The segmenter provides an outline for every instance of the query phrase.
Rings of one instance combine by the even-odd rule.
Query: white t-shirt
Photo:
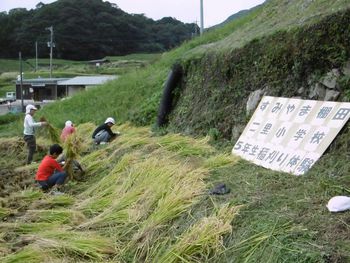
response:
[[[35,122],[33,118],[30,114],[26,114],[24,121],[24,135],[34,135],[34,127],[38,127],[41,126],[41,122]]]

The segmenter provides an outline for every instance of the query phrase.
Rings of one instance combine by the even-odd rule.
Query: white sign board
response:
[[[307,172],[322,155],[344,125],[346,124],[350,117],[350,103],[293,99],[264,96],[261,101],[245,129],[233,148],[232,153],[240,156],[245,159],[263,167],[278,171],[301,175]]]

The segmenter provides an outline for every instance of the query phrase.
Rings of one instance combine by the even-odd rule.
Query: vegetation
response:
[[[185,130],[191,134],[207,134],[211,130],[215,129],[218,133],[217,137],[235,141],[246,124],[246,105],[249,95],[254,91],[259,89],[264,90],[264,95],[287,97],[300,96],[307,100],[316,80],[334,68],[341,70],[350,58],[350,48],[348,44],[350,31],[350,27],[346,26],[350,20],[350,9],[329,16],[315,24],[287,31],[279,31],[271,35],[251,41],[242,48],[236,49],[232,53],[210,52],[197,59],[192,59],[183,65],[186,73],[184,84],[179,86],[177,92],[179,98],[170,119],[171,129],[176,132]],[[340,100],[350,101],[347,91],[348,87],[344,80],[344,87],[340,91]],[[304,87],[304,91],[300,93],[300,87]]]
[[[259,167],[231,155],[232,144],[247,120],[244,109],[248,93],[266,86],[270,95],[294,96],[297,88],[305,85],[305,91],[301,96],[306,97],[310,86],[306,80],[319,77],[334,67],[340,67],[349,60],[349,1],[283,1],[271,0],[261,7],[218,30],[214,30],[162,56],[153,64],[130,71],[115,81],[66,100],[46,106],[36,114],[36,119],[44,116],[54,127],[61,128],[68,118],[79,124],[77,138],[80,149],[68,144],[65,150],[80,161],[86,169],[86,176],[72,179],[66,186],[66,195],[57,197],[45,194],[35,189],[31,180],[38,164],[11,169],[25,160],[25,146],[20,137],[22,126],[22,115],[15,119],[5,116],[1,128],[0,155],[1,175],[4,183],[0,191],[0,261],[5,262],[216,262],[305,262],[313,263],[346,262],[350,260],[349,247],[349,212],[330,214],[325,206],[330,198],[336,195],[349,195],[349,146],[350,130],[347,124],[324,155],[306,175],[297,177]],[[184,78],[178,88],[169,127],[152,131],[149,127],[136,127],[125,122],[132,119],[133,124],[151,125],[155,120],[164,82],[171,66],[176,61],[184,67]],[[91,132],[108,116],[116,116],[121,135],[110,144],[97,146],[91,144]],[[51,142],[44,133],[38,133],[38,160]],[[231,190],[227,195],[209,195],[211,188],[223,183]],[[341,100],[348,100],[348,77],[343,77],[340,84]],[[214,143],[220,150],[215,149],[208,142]],[[177,132],[195,135],[188,137]]]
[[[49,53],[47,46],[50,32],[44,29],[53,26],[54,31],[55,57],[66,59],[82,60],[97,59],[107,56],[146,52],[150,53],[168,50],[180,44],[185,40],[190,39],[198,26],[194,24],[185,24],[171,17],[166,17],[156,21],[148,18],[141,14],[127,14],[116,5],[100,0],[94,0],[87,3],[82,0],[60,0],[48,5],[39,2],[36,8],[28,11],[22,8],[12,9],[7,13],[0,13],[0,58],[12,58],[18,56],[18,51],[22,51],[23,57],[35,57],[35,44],[37,40],[40,57],[48,57]]]
[[[2,262],[20,262],[24,258],[33,262],[54,261],[153,262],[300,262],[346,262],[350,259],[348,234],[350,230],[348,225],[349,213],[331,214],[326,211],[325,203],[332,195],[347,194],[346,189],[339,187],[348,183],[349,178],[342,173],[350,168],[348,164],[344,168],[344,144],[337,145],[338,156],[327,155],[305,176],[297,177],[264,169],[232,156],[220,153],[207,144],[204,139],[197,139],[171,134],[159,137],[151,133],[148,128],[138,128],[125,124],[117,128],[123,134],[109,145],[85,148],[81,161],[86,170],[86,175],[81,182],[71,181],[66,185],[66,195],[57,197],[44,194],[33,188],[6,196],[0,203],[0,213],[2,220],[0,227],[4,240],[0,242]],[[77,127],[78,135],[82,140],[82,145],[88,145],[89,137],[95,126],[88,123]],[[229,194],[221,196],[208,195],[209,189],[222,181],[232,190]],[[333,158],[338,158],[340,167],[329,165]],[[347,135],[342,135],[340,140],[345,140]],[[33,173],[26,173],[29,179]],[[30,170],[36,168],[22,167]]]

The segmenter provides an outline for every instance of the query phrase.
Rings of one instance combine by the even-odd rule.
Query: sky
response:
[[[108,2],[117,4],[119,8],[128,13],[139,14],[143,14],[147,17],[157,20],[166,17],[173,17],[185,23],[196,23],[200,26],[200,0],[109,0]],[[264,2],[264,0],[203,0],[204,12],[204,27],[206,28],[218,24],[222,22],[231,15],[236,13],[241,10],[248,9]],[[29,9],[35,8],[37,3],[42,2],[46,4],[54,2],[54,0],[0,0],[0,11],[8,11],[11,9],[19,7]]]

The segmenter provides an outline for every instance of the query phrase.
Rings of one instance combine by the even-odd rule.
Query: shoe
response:
[[[106,144],[108,143],[106,142],[102,142],[104,141],[100,142],[101,145]]]
[[[55,190],[51,192],[51,195],[57,196],[64,195],[64,193],[56,190]]]
[[[230,193],[230,189],[223,183],[219,183],[221,184],[216,185],[213,189],[209,191],[209,194],[214,195],[222,195]]]

